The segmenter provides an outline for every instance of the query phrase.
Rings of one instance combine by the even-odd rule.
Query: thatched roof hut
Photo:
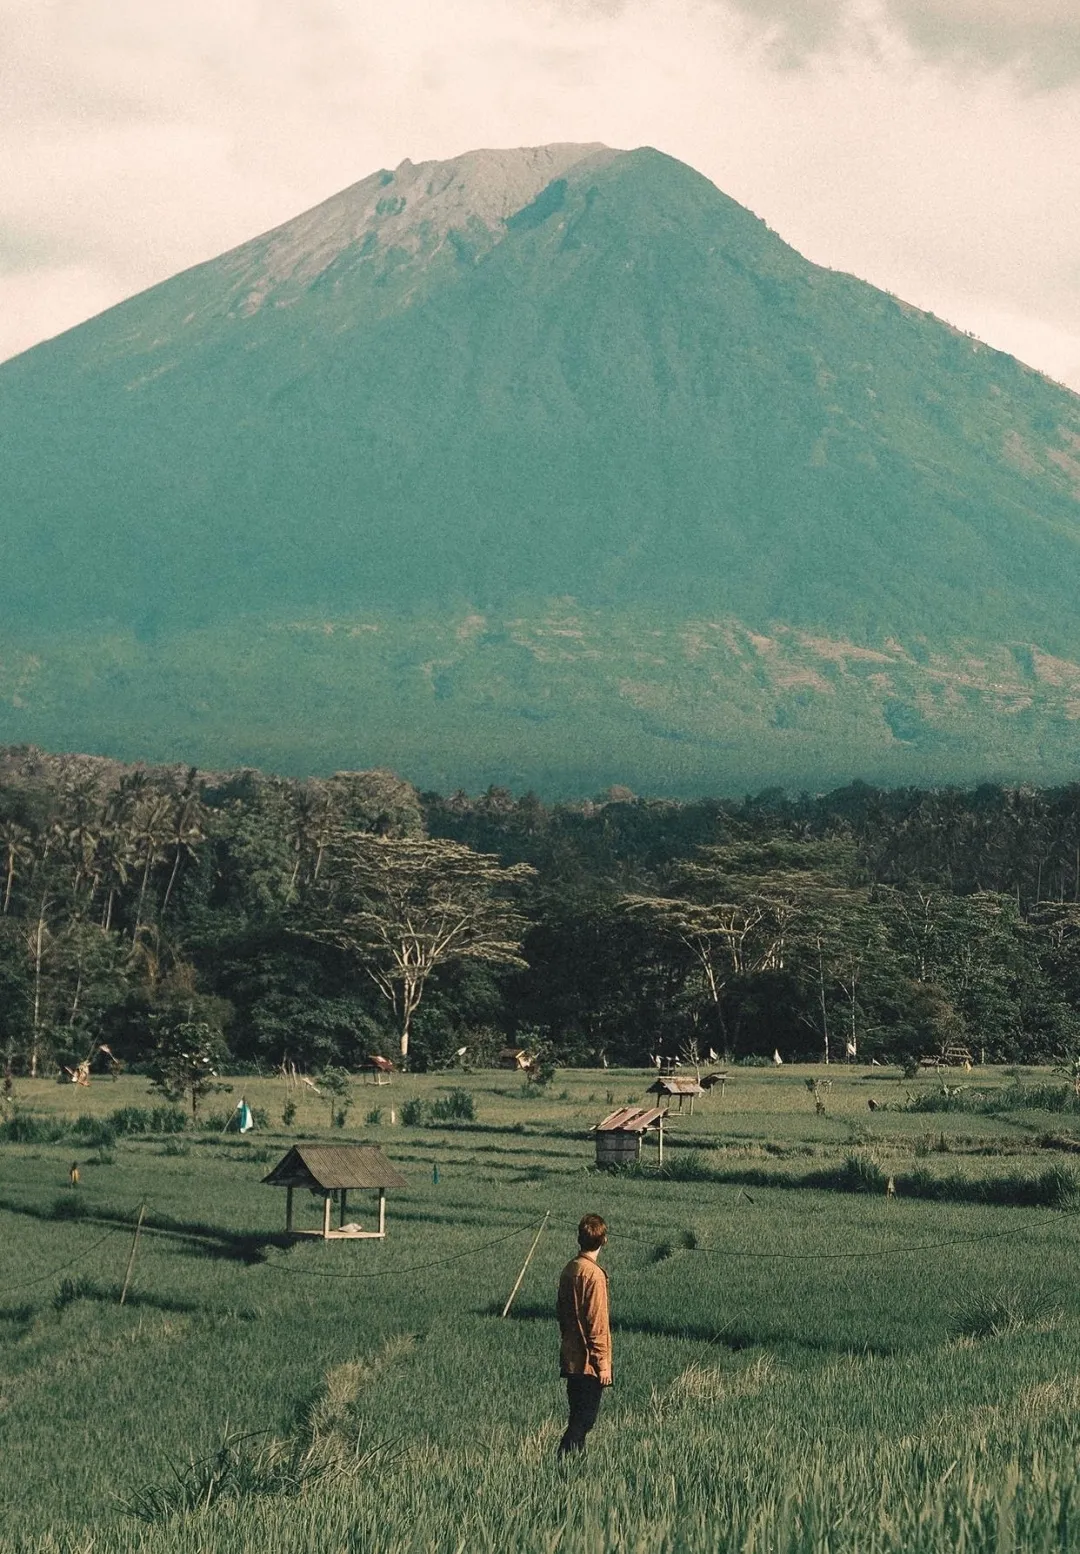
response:
[[[323,1240],[385,1238],[385,1202],[387,1188],[407,1187],[407,1181],[378,1148],[373,1146],[304,1143],[293,1147],[263,1180],[264,1184],[286,1188],[286,1231],[295,1234],[321,1235]],[[378,1195],[378,1231],[369,1231],[346,1225],[347,1192],[355,1189],[376,1191]],[[293,1224],[293,1190],[300,1187],[323,1197],[323,1221],[321,1231],[295,1231]],[[339,1229],[330,1230],[331,1204],[336,1196],[340,1204]]]
[[[690,1101],[690,1114],[693,1114],[694,1099],[704,1093],[702,1085],[694,1078],[662,1078],[656,1080],[648,1089],[648,1093],[654,1093],[661,1097],[678,1098],[680,1112],[684,1097],[688,1097]]]

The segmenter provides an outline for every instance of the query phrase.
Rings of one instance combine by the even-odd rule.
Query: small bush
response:
[[[683,1182],[706,1181],[714,1180],[715,1174],[702,1152],[697,1150],[688,1150],[670,1154],[663,1168],[664,1175],[671,1180]]]
[[[54,1120],[42,1118],[28,1113],[17,1111],[0,1126],[0,1140],[12,1143],[45,1144],[57,1142],[63,1138],[67,1130],[65,1123]]]
[[[383,1112],[381,1107],[375,1106],[369,1110],[364,1121],[371,1126],[377,1126],[381,1124]]]
[[[116,1132],[108,1119],[82,1114],[75,1121],[70,1130],[72,1136],[84,1142],[88,1145],[107,1148],[116,1143]]]
[[[170,1157],[187,1157],[190,1153],[190,1145],[188,1141],[174,1136],[167,1139],[161,1151],[162,1155]]]
[[[52,1297],[52,1306],[59,1313],[78,1300],[95,1298],[99,1292],[94,1282],[82,1275],[74,1277],[66,1277],[60,1281]]]
[[[1052,1294],[1044,1289],[1027,1290],[1004,1286],[987,1294],[976,1295],[956,1306],[953,1315],[953,1330],[956,1336],[981,1339],[1002,1336],[1018,1332],[1027,1327],[1051,1324],[1060,1318],[1060,1308]]]
[[[121,1136],[145,1133],[152,1131],[152,1110],[143,1108],[130,1106],[113,1110],[108,1117],[109,1124],[116,1135]]]
[[[403,1125],[410,1126],[420,1126],[424,1123],[426,1109],[424,1101],[418,1098],[413,1098],[403,1103],[400,1112],[400,1118]]]
[[[454,1088],[449,1094],[434,1101],[429,1108],[432,1120],[450,1120],[454,1119],[475,1120],[475,1109],[474,1098],[470,1092],[461,1088]]]
[[[55,1220],[72,1220],[86,1217],[90,1212],[90,1206],[73,1192],[59,1197],[54,1200],[51,1211],[51,1217]]]
[[[296,1100],[289,1096],[284,1105],[282,1111],[282,1122],[285,1127],[290,1127],[294,1124],[297,1114],[298,1109]]]
[[[852,1153],[846,1156],[840,1169],[846,1191],[873,1193],[884,1193],[886,1186],[886,1178],[880,1166],[869,1157]]]
[[[158,1105],[151,1109],[150,1114],[149,1131],[161,1134],[175,1134],[185,1131],[187,1124],[187,1116],[180,1107],[172,1105]]]

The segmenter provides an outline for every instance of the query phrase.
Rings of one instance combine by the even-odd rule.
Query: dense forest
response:
[[[61,1073],[104,1044],[113,1063],[146,1070],[199,1036],[199,1063],[271,1069],[288,1060],[302,1069],[356,1068],[373,1052],[419,1067],[487,1063],[509,1041],[563,1064],[638,1063],[688,1050],[736,1058],[911,1060],[960,1044],[989,1061],[1059,1061],[1080,1051],[1080,787],[879,790],[859,783],[818,797],[772,791],[739,800],[656,801],[617,788],[592,801],[550,805],[494,787],[481,795],[421,793],[388,771],[358,772],[300,781],[261,774],[139,767],[18,747],[0,751],[0,1050],[7,1075]]]

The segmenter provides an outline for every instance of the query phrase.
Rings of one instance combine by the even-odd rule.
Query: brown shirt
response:
[[[557,1306],[561,1340],[560,1353],[560,1374],[564,1376],[596,1376],[604,1386],[612,1382],[612,1354],[607,1275],[594,1259],[580,1255],[565,1266],[559,1280]]]

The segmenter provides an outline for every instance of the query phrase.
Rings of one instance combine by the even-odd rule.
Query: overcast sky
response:
[[[379,0],[0,0],[0,357],[10,355],[153,283],[287,219],[380,166],[454,155],[471,148],[573,140],[655,146],[694,165],[814,261],[852,272],[954,322],[1080,390],[1080,0]]]

